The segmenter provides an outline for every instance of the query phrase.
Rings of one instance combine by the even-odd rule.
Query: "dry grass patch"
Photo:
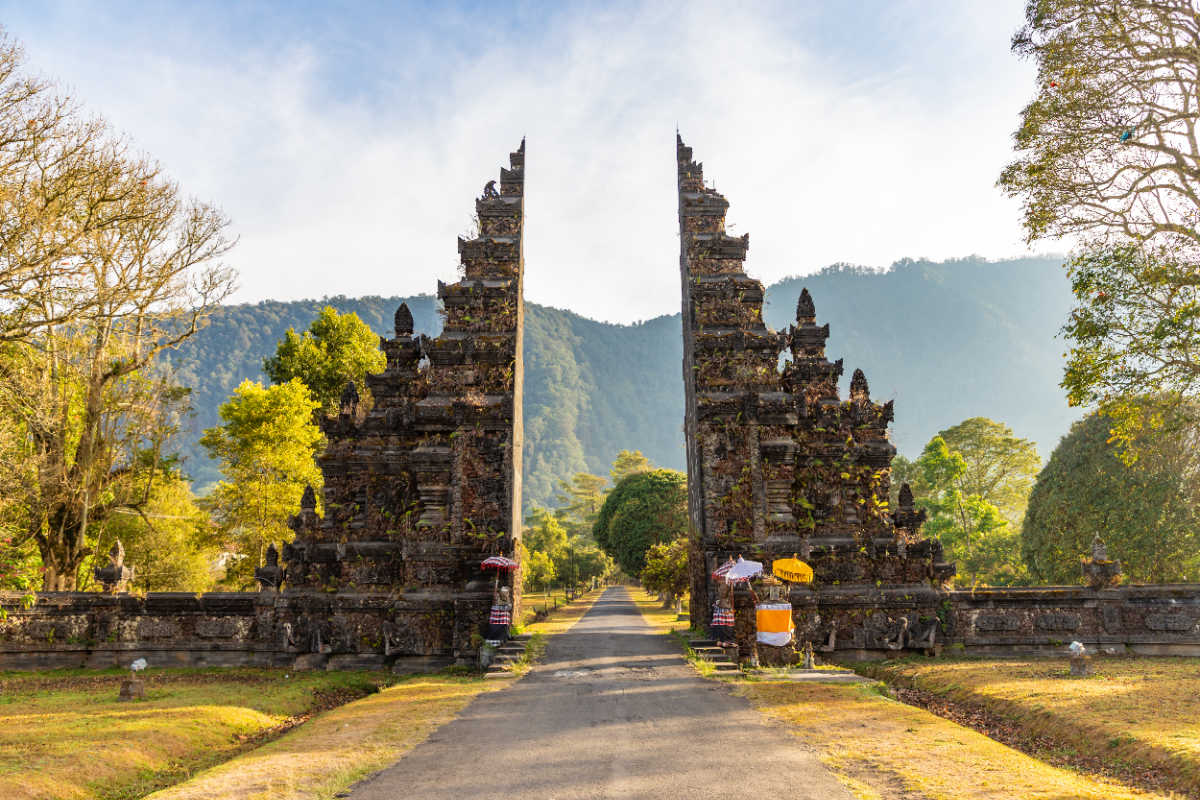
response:
[[[0,796],[6,800],[119,800],[137,798],[242,752],[278,730],[303,719],[314,710],[358,697],[395,678],[378,673],[299,673],[280,670],[227,669],[223,670],[151,670],[146,674],[147,700],[121,703],[116,699],[125,671],[64,671],[0,674]]]
[[[881,695],[877,686],[851,686],[773,682],[735,683],[735,691],[750,699],[761,712],[781,720],[862,798],[926,798],[930,800],[1119,800],[1165,796],[1140,792],[1112,781],[1087,777],[1034,759],[967,728]]]
[[[395,762],[439,727],[452,720],[476,695],[508,686],[511,680],[485,680],[477,676],[439,674],[415,677],[370,696],[321,715],[275,741],[210,770],[185,783],[151,795],[147,800],[326,800],[361,779]]]
[[[1168,787],[1200,797],[1200,658],[1094,658],[1095,675],[1085,678],[1070,678],[1066,659],[1018,661],[946,660],[918,660],[868,665],[864,671],[893,683],[945,698],[961,711],[979,709],[1010,724],[1020,746],[1054,762],[1094,768],[1143,785]],[[1047,740],[1057,745],[1046,749]]]

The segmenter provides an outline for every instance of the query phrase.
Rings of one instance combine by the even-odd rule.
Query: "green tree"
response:
[[[1176,0],[1099,1],[1095,0],[1027,0],[1026,23],[1012,39],[1013,51],[1037,63],[1037,96],[1024,108],[1014,144],[1021,155],[1001,173],[999,186],[1024,202],[1024,224],[1029,240],[1068,237],[1101,248],[1135,243],[1189,253],[1185,260],[1194,264],[1200,241],[1200,142],[1195,135],[1196,99],[1200,94],[1200,16],[1193,3]]]
[[[955,480],[956,487],[965,495],[978,497],[994,505],[1013,529],[1019,528],[1031,488],[1041,467],[1041,460],[1032,441],[1016,437],[1009,426],[983,417],[972,417],[939,433],[949,449],[963,459],[963,470]]]
[[[592,527],[603,503],[605,491],[608,481],[600,476],[581,472],[574,475],[570,481],[559,480],[555,499],[559,504],[556,513],[572,537],[583,536],[590,539]]]
[[[647,590],[663,596],[664,609],[676,604],[688,590],[690,583],[689,558],[689,541],[685,536],[668,543],[659,543],[650,547],[646,555],[645,566],[640,575],[641,582]]]
[[[626,477],[632,474],[651,471],[655,468],[648,459],[638,450],[621,450],[614,460],[610,472],[611,483],[614,487]]]
[[[686,475],[674,470],[658,469],[645,472],[635,472],[624,477],[607,496],[593,528],[594,536],[598,543],[628,575],[639,575],[645,566],[646,553],[652,545],[670,541],[688,534],[688,525]]]
[[[915,463],[919,478],[913,487],[916,504],[929,512],[925,533],[941,541],[951,559],[958,563],[960,577],[973,585],[978,583],[1002,585],[1018,582],[1021,578],[1021,564],[1016,555],[1016,534],[996,505],[978,493],[972,493],[967,463],[961,454],[951,450],[943,438],[939,434],[931,440]]]
[[[219,551],[217,537],[208,514],[198,506],[186,480],[171,464],[165,464],[151,483],[147,501],[136,510],[122,509],[112,514],[99,528],[97,554],[105,554],[115,540],[120,540],[126,551],[126,564],[134,568],[133,586],[144,591],[174,591],[203,592],[213,588],[216,578],[214,567]]]
[[[254,567],[262,564],[269,543],[290,541],[293,535],[286,522],[298,511],[301,495],[308,484],[319,490],[323,479],[314,459],[323,439],[312,417],[318,405],[300,379],[293,380],[264,388],[259,382],[244,381],[219,411],[223,424],[205,431],[200,443],[220,462],[224,478],[209,497],[218,522],[241,556],[230,569],[230,581],[241,586],[251,586]]]
[[[1168,417],[1186,425],[1197,423],[1196,409],[1200,394],[1200,271],[1196,266],[1170,258],[1149,258],[1141,247],[1129,246],[1080,254],[1068,264],[1077,305],[1062,332],[1071,345],[1062,383],[1073,406],[1098,406],[1108,417],[1125,459],[1132,462],[1139,456],[1135,441],[1153,442],[1156,438],[1141,435],[1162,427]]]
[[[1120,560],[1129,581],[1160,583],[1200,580],[1200,529],[1195,508],[1196,436],[1157,436],[1137,443],[1144,456],[1131,466],[1119,458],[1117,444],[1110,439],[1111,420],[1097,412],[1076,423],[1055,450],[1034,484],[1024,522],[1021,552],[1030,572],[1039,582],[1073,584],[1081,582],[1080,558],[1088,553],[1093,536],[1099,534],[1106,543],[1111,556]]]
[[[295,378],[306,384],[324,414],[334,414],[341,394],[347,383],[353,382],[362,398],[370,397],[364,376],[382,371],[386,365],[386,358],[379,346],[378,336],[353,312],[342,314],[330,306],[325,306],[302,335],[289,328],[277,346],[275,354],[263,361],[263,370],[273,382],[280,385]]]
[[[1200,141],[1195,134],[1196,99],[1200,94],[1200,14],[1193,3],[1174,0],[1099,2],[1095,0],[1029,0],[1025,25],[1013,38],[1013,51],[1037,63],[1039,92],[1024,110],[1014,141],[1021,155],[1001,173],[1000,186],[1024,202],[1024,224],[1029,241],[1069,237],[1081,245],[1068,267],[1077,304],[1063,331],[1072,345],[1063,381],[1072,405],[1096,405],[1107,417],[1128,461],[1137,460],[1136,441],[1150,441],[1144,435],[1200,397],[1200,187]]]
[[[527,591],[537,591],[546,589],[556,577],[555,565],[547,554],[539,551],[529,551],[526,547],[526,551],[522,555],[523,588]]]

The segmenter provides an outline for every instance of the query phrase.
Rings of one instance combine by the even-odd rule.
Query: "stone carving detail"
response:
[[[1040,630],[1051,631],[1075,631],[1081,626],[1081,619],[1079,615],[1074,613],[1052,612],[1039,615],[1035,620],[1035,627]]]
[[[974,626],[978,631],[995,632],[1007,632],[1016,631],[1021,628],[1021,620],[1014,615],[994,614],[979,614],[975,619]]]
[[[1147,614],[1145,618],[1145,624],[1147,628],[1153,631],[1182,632],[1191,632],[1198,622],[1190,615],[1184,612],[1176,612],[1174,613],[1155,613]]]

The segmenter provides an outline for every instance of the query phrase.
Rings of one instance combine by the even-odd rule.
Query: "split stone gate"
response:
[[[325,480],[321,505],[310,490],[292,524],[297,537],[257,572],[263,589],[256,593],[40,593],[30,608],[17,595],[0,593],[0,669],[124,665],[141,656],[154,665],[258,665],[424,669],[475,661],[492,594],[492,578],[478,567],[487,554],[517,555],[521,509],[524,174],[525,142],[475,202],[480,234],[458,243],[463,279],[437,286],[446,321],[438,338],[416,335],[408,308],[397,309],[392,337],[380,341],[388,361],[384,372],[368,377],[373,403],[369,409],[349,386],[336,416],[321,423],[329,445],[319,461]],[[1200,585],[1056,587],[951,591],[944,587],[954,572],[937,542],[921,536],[923,517],[904,486],[896,509],[889,506],[892,404],[872,402],[865,375],[855,371],[847,400],[838,391],[843,362],[824,357],[830,327],[818,325],[814,300],[804,291],[789,331],[773,332],[762,320],[763,285],[743,272],[750,239],[725,233],[726,198],[704,184],[703,169],[677,139],[686,437],[692,529],[692,619],[706,623],[715,586],[709,575],[729,555],[768,559],[799,553],[816,571],[813,585],[789,588],[798,640],[842,657],[866,657],[906,649],[936,651],[947,644],[978,653],[1057,652],[1071,639],[1124,652],[1200,654]],[[748,648],[753,639],[747,596],[738,595],[738,636]],[[519,604],[520,573],[507,575]]]

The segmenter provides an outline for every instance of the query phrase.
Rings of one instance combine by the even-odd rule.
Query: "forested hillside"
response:
[[[1078,414],[1067,408],[1059,382],[1062,344],[1054,338],[1071,306],[1068,286],[1058,260],[1034,258],[1001,262],[967,259],[941,263],[903,261],[884,272],[834,266],[810,277],[783,280],[767,289],[767,322],[778,329],[790,323],[801,287],[810,287],[821,321],[831,323],[830,358],[845,358],[847,376],[858,366],[866,371],[874,397],[897,399],[894,439],[901,452],[914,457],[934,432],[974,415],[1010,423],[1017,435],[1034,439],[1045,457]],[[603,324],[563,310],[528,304],[526,321],[525,504],[549,500],[556,480],[582,470],[603,474],[620,449],[639,449],[658,465],[683,470],[681,336],[678,314],[629,325]],[[195,441],[200,431],[217,423],[217,407],[243,378],[261,379],[262,362],[289,326],[304,329],[324,304],[356,313],[378,333],[389,336],[393,311],[406,298],[419,331],[436,335],[441,325],[433,298],[336,297],[320,301],[272,302],[227,307],[174,358],[179,379],[193,388],[193,427],[182,443],[198,491],[220,478]]]

